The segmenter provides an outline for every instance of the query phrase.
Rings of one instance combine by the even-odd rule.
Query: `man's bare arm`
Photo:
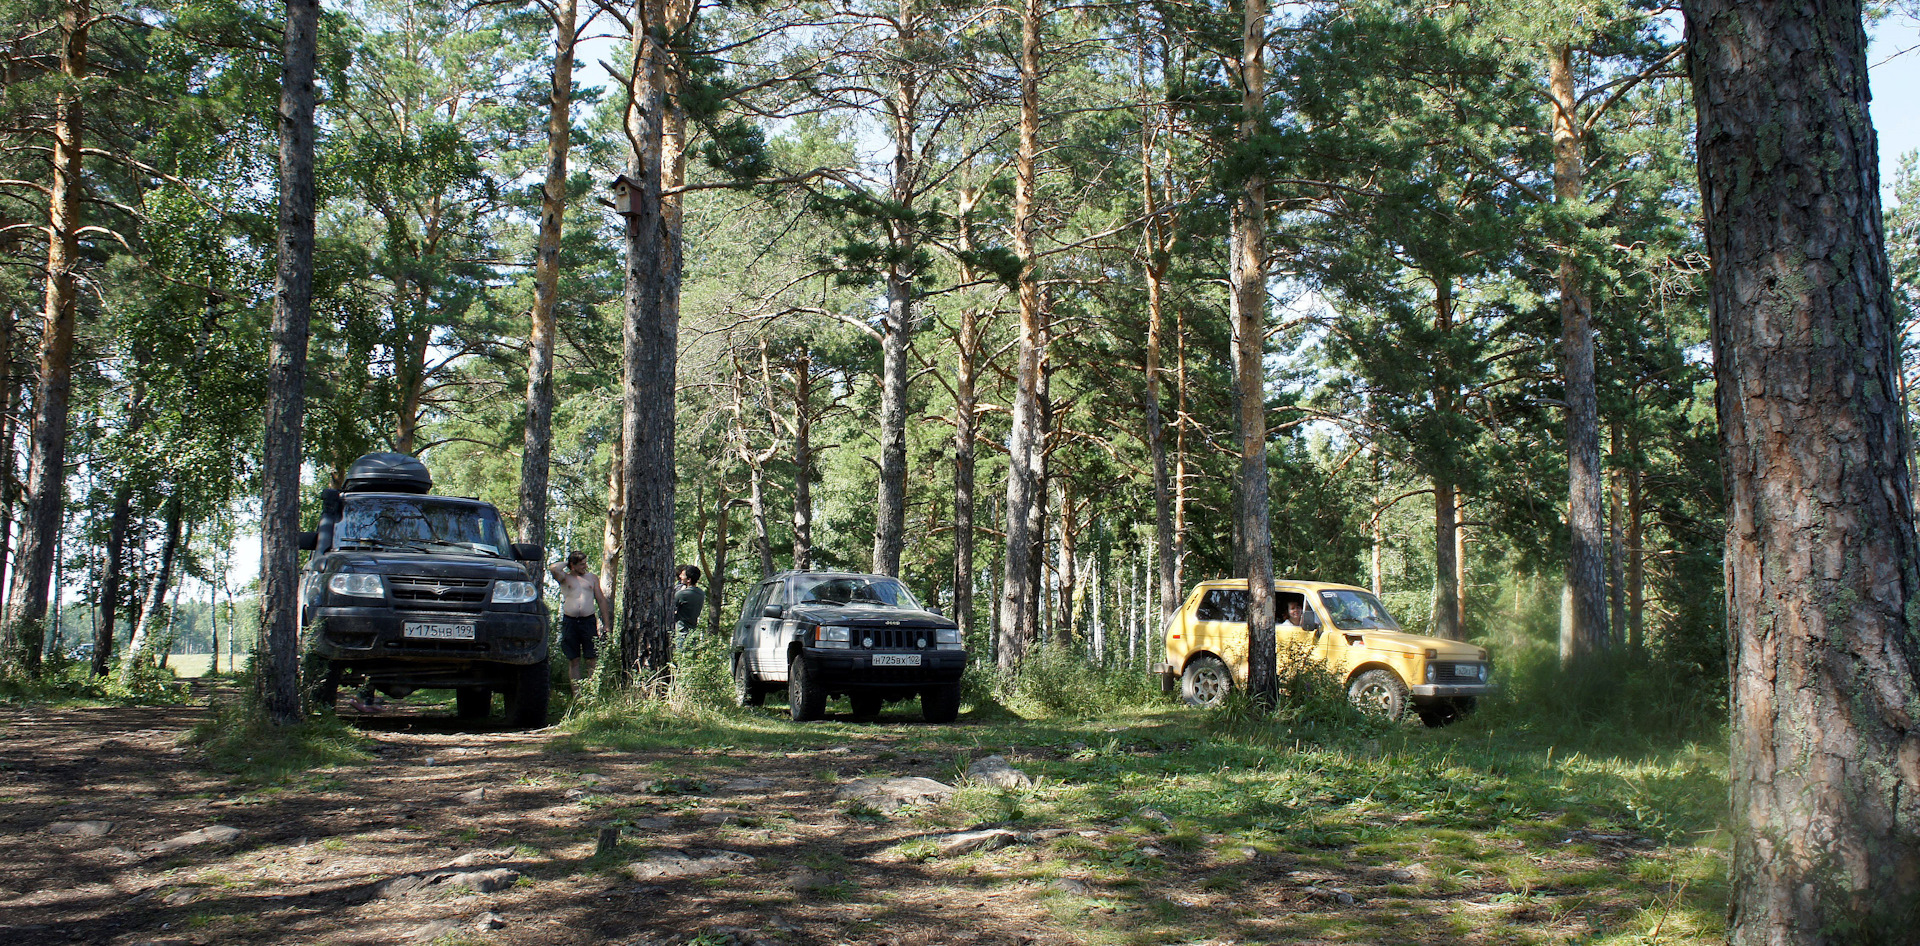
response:
[[[612,609],[610,601],[597,575],[593,579],[594,592],[599,608],[604,626],[611,629],[612,625]]]
[[[561,563],[552,563],[547,566],[548,573],[557,581],[564,582],[566,575],[566,571]]]

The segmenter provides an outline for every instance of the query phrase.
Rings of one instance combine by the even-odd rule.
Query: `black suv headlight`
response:
[[[846,626],[823,625],[816,628],[814,638],[816,646],[823,648],[845,649],[849,648],[851,639],[851,629]]]
[[[537,587],[532,581],[498,580],[493,584],[492,601],[498,604],[519,604],[534,601],[539,597]]]
[[[345,596],[377,598],[384,598],[386,593],[382,576],[374,574],[336,573],[328,579],[327,586],[331,593]]]

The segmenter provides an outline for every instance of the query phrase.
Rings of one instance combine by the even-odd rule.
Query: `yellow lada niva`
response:
[[[1491,671],[1487,650],[1463,642],[1405,633],[1373,594],[1356,586],[1289,579],[1276,581],[1276,636],[1279,653],[1303,652],[1322,662],[1346,684],[1352,702],[1396,721],[1410,708],[1429,726],[1443,726],[1472,709],[1478,697],[1490,691]],[[1169,693],[1177,682],[1187,703],[1199,706],[1219,704],[1235,686],[1245,686],[1248,665],[1247,582],[1243,579],[1203,582],[1193,590],[1164,631],[1165,663],[1154,666]]]

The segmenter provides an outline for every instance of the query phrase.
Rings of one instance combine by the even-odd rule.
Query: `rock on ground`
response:
[[[991,755],[971,763],[967,771],[968,777],[987,785],[1005,789],[1022,789],[1032,787],[1033,781],[1026,773],[1010,765],[1005,758],[999,755]]]
[[[672,879],[703,876],[748,868],[753,865],[754,859],[748,855],[727,851],[694,852],[690,851],[666,851],[632,864],[630,868],[635,879]]]
[[[905,806],[943,803],[954,794],[953,787],[929,778],[915,776],[909,777],[859,779],[843,786],[836,795],[838,800],[857,802],[884,812],[894,812]]]
[[[239,829],[228,826],[215,825],[183,834],[170,839],[151,845],[146,849],[149,853],[162,854],[198,845],[212,843],[231,843],[243,834]]]
[[[1020,837],[1016,832],[1005,829],[987,829],[964,832],[947,836],[939,842],[939,853],[943,856],[953,856],[980,851],[989,851],[1018,843]]]
[[[110,833],[113,829],[115,823],[107,821],[83,821],[77,822],[61,821],[50,824],[46,829],[48,834],[81,837],[100,837]]]

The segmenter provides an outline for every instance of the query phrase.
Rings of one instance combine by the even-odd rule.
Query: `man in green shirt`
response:
[[[697,584],[702,572],[696,565],[683,564],[677,567],[676,573],[679,583],[674,595],[674,605],[678,644],[684,648],[697,631],[698,619],[705,600],[705,593]]]

